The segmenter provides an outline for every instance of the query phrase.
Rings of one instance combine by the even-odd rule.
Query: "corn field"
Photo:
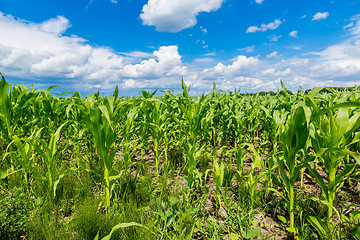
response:
[[[22,85],[9,85],[1,74],[0,94],[0,239],[360,239],[360,154],[360,91],[357,87],[340,91],[329,88],[315,88],[305,93],[301,89],[293,95],[282,85],[283,90],[274,95],[247,94],[217,91],[215,84],[210,94],[189,96],[190,88],[182,82],[182,93],[174,95],[171,90],[163,91],[161,97],[142,90],[139,97],[119,97],[118,87],[111,96],[101,96],[98,92],[83,98],[78,91],[69,97],[46,90],[34,90]]]

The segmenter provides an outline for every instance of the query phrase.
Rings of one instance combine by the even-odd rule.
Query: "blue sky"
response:
[[[349,86],[360,85],[360,0],[298,1],[271,0],[92,0],[0,0],[0,71],[10,83],[32,85],[36,88],[46,88],[53,85],[59,85],[67,91],[79,90],[84,95],[98,91],[109,95],[118,84],[121,95],[137,95],[140,90],[169,89],[179,90],[181,86],[181,79],[192,86],[192,92],[210,92],[214,81],[219,89],[232,91],[240,88],[242,92],[275,91],[280,88],[280,78],[290,90],[297,91],[300,86],[305,89],[321,86]]]

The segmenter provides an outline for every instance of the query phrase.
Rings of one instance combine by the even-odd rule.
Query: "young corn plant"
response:
[[[33,146],[27,142],[33,139],[38,139],[41,132],[41,129],[37,131],[34,131],[32,135],[26,140],[21,139],[17,136],[13,136],[13,140],[7,147],[8,150],[10,149],[12,145],[15,145],[15,151],[10,152],[9,150],[4,154],[3,159],[4,159],[9,155],[16,155],[12,158],[17,160],[13,164],[12,162],[10,168],[6,172],[6,174],[1,174],[4,176],[0,178],[8,177],[10,175],[17,172],[23,173],[24,181],[24,186],[27,190],[29,186],[29,176],[32,172],[32,168],[34,167],[34,162],[35,154]]]
[[[306,147],[309,134],[309,130],[307,118],[306,114],[307,108],[303,106],[299,106],[294,110],[294,114],[290,116],[286,124],[285,131],[281,134],[280,139],[281,139],[280,146],[282,150],[282,156],[278,156],[274,157],[275,164],[276,164],[280,173],[280,177],[283,179],[285,187],[285,199],[287,203],[287,208],[290,220],[290,224],[287,229],[289,232],[296,233],[295,225],[294,224],[295,220],[294,215],[294,206],[295,202],[294,187],[295,183],[299,176],[299,172],[303,166],[298,163],[297,159],[302,151],[306,152]]]
[[[151,94],[148,93],[143,90],[142,92],[144,100],[142,101],[143,105],[141,109],[146,115],[146,119],[145,117],[143,123],[146,127],[151,136],[153,143],[150,147],[154,154],[156,174],[158,177],[159,173],[159,164],[161,152],[160,147],[161,139],[164,134],[165,126],[165,122],[164,115],[162,109],[163,102],[158,99],[153,97],[156,91]]]
[[[119,177],[110,175],[112,169],[117,148],[115,147],[116,135],[112,125],[112,121],[114,106],[114,97],[106,97],[104,101],[106,103],[103,105],[95,106],[95,99],[93,95],[91,95],[86,98],[84,113],[87,127],[93,136],[97,151],[104,164],[104,168],[103,177],[105,181],[106,208],[110,212],[110,207],[111,191],[114,181]]]
[[[219,162],[217,159],[218,156],[222,156],[226,150],[226,149],[225,145],[218,150],[214,150],[215,154],[214,153],[213,164],[213,170],[212,168],[213,174],[213,180],[216,186],[215,197],[216,197],[216,201],[219,206],[220,209],[221,207],[221,193],[224,181],[225,171],[225,165],[223,161]]]
[[[119,146],[122,150],[122,158],[123,168],[126,172],[129,169],[132,163],[132,158],[135,154],[140,145],[137,145],[138,139],[135,138],[136,128],[136,116],[138,111],[137,107],[134,107],[127,111],[124,109],[119,112],[118,115],[125,115],[126,117],[120,121],[124,124],[121,128],[121,132],[122,136],[119,140]]]
[[[176,99],[179,108],[181,113],[185,117],[181,123],[181,130],[182,140],[186,151],[184,157],[187,164],[187,178],[189,189],[191,189],[194,185],[197,178],[201,175],[197,168],[198,163],[201,155],[203,154],[204,146],[200,146],[198,142],[202,131],[206,131],[208,130],[203,128],[211,117],[211,115],[206,115],[207,113],[208,106],[205,100],[205,95],[199,96],[193,99],[189,97],[189,90],[183,82],[182,85],[183,93],[182,98]]]
[[[56,158],[57,150],[57,144],[60,139],[61,135],[61,131],[67,122],[62,124],[50,138],[49,143],[43,139],[39,138],[23,138],[24,141],[32,146],[40,156],[43,161],[43,166],[46,171],[45,175],[48,183],[49,190],[53,193],[54,198],[56,194],[57,183],[53,181],[57,175],[57,162]],[[39,133],[36,133],[35,136],[39,135]],[[42,129],[38,130],[41,131]]]
[[[246,183],[248,191],[249,204],[249,208],[252,210],[254,206],[255,202],[262,190],[265,190],[265,187],[261,190],[256,191],[256,188],[260,181],[264,183],[269,184],[270,181],[271,183],[271,168],[267,169],[266,163],[261,157],[255,147],[251,144],[247,143],[243,143],[242,146],[247,146],[249,150],[253,153],[252,156],[253,161],[252,161],[250,173],[246,176]],[[258,169],[259,173],[256,173],[256,169]]]
[[[356,164],[348,161],[349,156],[356,160],[359,165],[360,159],[359,155],[349,150],[350,146],[360,141],[360,134],[359,130],[360,124],[360,112],[352,112],[350,108],[351,103],[349,103],[347,107],[346,103],[333,106],[323,110],[319,110],[312,99],[308,99],[309,104],[313,109],[312,123],[311,140],[311,144],[317,159],[321,160],[322,165],[326,174],[327,182],[321,177],[319,169],[313,168],[308,164],[305,165],[309,170],[312,176],[315,177],[317,184],[321,187],[324,200],[328,208],[327,215],[327,220],[332,223],[334,204],[336,200],[336,194],[343,184],[344,180],[355,170]],[[337,108],[336,114],[334,110]]]

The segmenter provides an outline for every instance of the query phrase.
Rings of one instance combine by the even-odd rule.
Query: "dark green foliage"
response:
[[[15,187],[3,195],[0,195],[0,239],[19,239],[22,237],[26,237],[29,225],[29,221],[31,217],[32,204],[29,196],[24,193],[22,189]]]

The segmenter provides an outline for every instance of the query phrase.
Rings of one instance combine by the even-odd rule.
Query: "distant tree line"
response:
[[[359,89],[359,86],[355,86],[353,87],[326,87],[322,89],[319,93],[326,93],[343,92],[351,92]],[[307,89],[305,92],[305,94],[307,94],[313,89]]]
[[[348,91],[349,92],[354,91],[359,89],[359,86],[356,86],[352,87],[325,87],[320,90],[319,93],[329,93],[340,92],[344,92]],[[272,96],[279,95],[284,95],[284,91],[282,90],[280,91],[275,92],[271,91],[263,91],[255,93],[240,93],[240,95],[245,96],[250,96],[255,95],[264,96],[268,95]],[[308,89],[303,92],[306,94],[307,94],[312,90],[315,88],[311,88],[313,89]],[[289,90],[287,90],[287,93],[290,95],[294,95],[294,93]],[[298,92],[302,92],[304,91],[300,89]],[[231,91],[230,90],[230,95],[234,94]]]

